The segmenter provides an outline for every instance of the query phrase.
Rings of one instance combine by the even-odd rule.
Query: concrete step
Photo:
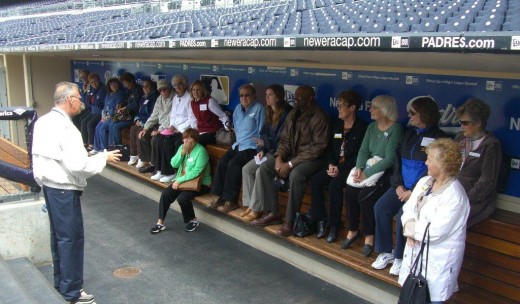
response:
[[[13,259],[8,260],[7,263],[15,274],[29,296],[41,303],[67,303],[63,298],[32,263],[27,257]]]
[[[19,304],[21,303],[34,304],[38,303],[27,293],[22,283],[16,275],[16,271],[11,269],[10,265],[0,256],[0,303],[7,304]]]

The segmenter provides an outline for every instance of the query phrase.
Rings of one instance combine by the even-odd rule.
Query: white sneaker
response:
[[[168,183],[173,181],[173,180],[176,176],[174,173],[173,175],[163,176],[159,181],[163,183]]]
[[[136,167],[138,169],[144,166],[145,163],[140,159],[138,159]]]
[[[90,150],[92,151],[88,152],[88,156],[92,156],[97,154],[100,152],[96,150]]]
[[[393,253],[380,253],[376,259],[372,264],[372,268],[380,270],[380,269],[384,269],[388,264],[393,263],[394,259],[394,257]]]
[[[94,304],[94,296],[86,293],[82,288],[80,291],[80,296],[76,301],[72,301],[69,303],[74,304]]]
[[[392,266],[389,271],[390,275],[398,276],[399,275],[402,264],[402,259],[395,259]]]
[[[137,163],[138,161],[138,156],[130,156],[130,160],[128,161],[128,165],[133,165]]]
[[[155,175],[151,176],[151,179],[154,180],[158,181],[159,180],[163,177],[164,177],[161,173],[160,171],[157,171]]]

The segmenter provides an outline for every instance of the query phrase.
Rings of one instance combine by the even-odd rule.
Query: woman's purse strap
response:
[[[426,259],[426,263],[428,261],[429,247],[429,229],[430,223],[428,223],[425,230],[421,243],[421,247],[417,256],[411,268],[410,267],[410,272],[412,275],[416,273],[417,267],[419,266],[419,273],[423,272],[422,271],[423,259],[423,254],[425,246],[427,247]],[[426,279],[427,270],[427,266],[426,264],[425,273],[425,277]],[[419,264],[420,261],[420,266],[417,264]]]

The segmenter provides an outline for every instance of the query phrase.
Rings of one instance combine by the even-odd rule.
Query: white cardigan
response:
[[[466,233],[466,224],[470,210],[469,201],[464,189],[458,180],[453,181],[442,193],[432,193],[423,198],[427,200],[418,215],[416,211],[417,198],[425,191],[425,183],[431,176],[427,176],[420,179],[413,191],[409,200],[404,204],[403,209],[402,222],[404,226],[408,220],[415,220],[415,226],[414,239],[421,241],[428,222],[429,224],[430,240],[427,278],[430,294],[432,301],[447,301],[453,293],[458,290],[457,278],[463,261]],[[399,276],[399,284],[403,285],[409,273],[412,260],[419,251],[420,245],[412,247],[407,244],[404,251],[403,262]],[[423,262],[423,276],[426,266]],[[425,250],[424,263],[426,259],[426,248]]]

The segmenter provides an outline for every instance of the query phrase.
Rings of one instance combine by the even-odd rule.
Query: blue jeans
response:
[[[80,201],[81,191],[58,189],[44,186],[43,189],[44,196],[50,221],[51,243],[51,247],[54,269],[54,286],[63,296],[68,301],[72,301],[77,300],[80,296],[80,290],[83,285],[84,238],[83,221]]]
[[[402,225],[401,221],[403,201],[402,203],[398,198],[395,190],[392,186],[379,198],[374,207],[376,227],[375,238],[375,251],[379,253],[392,253],[392,222],[393,218],[397,213],[396,222],[396,233],[395,231],[396,245],[394,255],[396,259],[402,259],[406,240],[402,233]]]
[[[122,143],[122,129],[126,128],[132,125],[134,121],[123,121],[119,122],[111,122],[109,125],[109,137],[108,144],[111,145],[121,145]]]
[[[95,129],[94,142],[94,149],[98,151],[101,151],[107,148],[108,144],[108,138],[107,133],[109,129],[109,127],[112,121],[108,119],[104,121],[100,121],[97,125]]]

